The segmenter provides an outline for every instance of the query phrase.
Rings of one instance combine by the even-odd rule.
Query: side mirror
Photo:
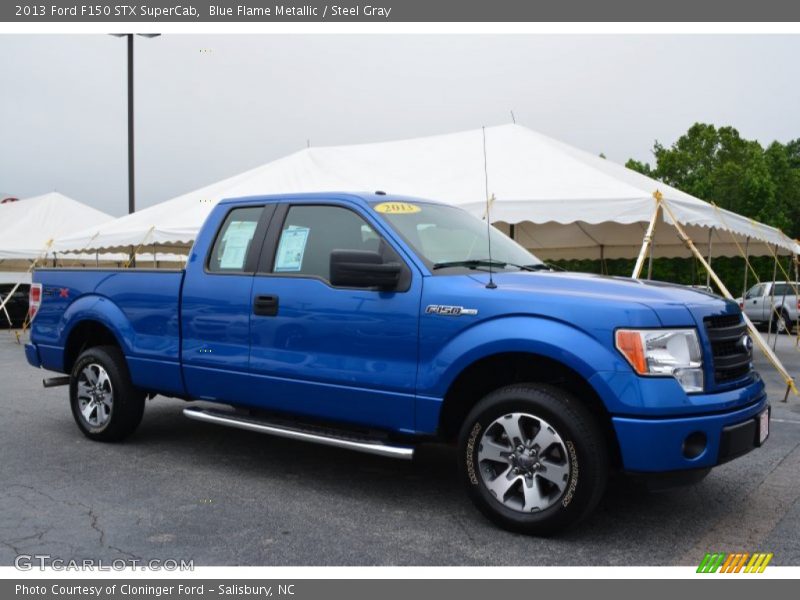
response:
[[[377,288],[384,291],[391,291],[396,290],[399,284],[402,270],[402,265],[398,262],[384,263],[382,257],[378,252],[351,250],[333,250],[330,255],[330,276],[331,284],[338,287]]]

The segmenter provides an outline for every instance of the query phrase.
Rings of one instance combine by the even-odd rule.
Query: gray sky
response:
[[[136,142],[138,207],[148,206],[303,148],[308,138],[316,146],[387,140],[449,132],[509,122],[512,108],[519,123],[621,163],[633,157],[649,161],[654,139],[670,144],[695,121],[734,125],[745,136],[767,143],[800,137],[800,81],[797,77],[800,36],[581,35],[433,36],[385,35],[172,35],[136,40]],[[0,35],[0,190],[24,197],[56,190],[117,216],[127,212],[125,41],[108,36]]]

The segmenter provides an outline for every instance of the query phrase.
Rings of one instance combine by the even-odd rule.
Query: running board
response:
[[[410,460],[413,458],[414,448],[409,446],[390,445],[379,441],[366,438],[351,437],[337,432],[320,433],[319,429],[315,430],[311,428],[304,430],[301,425],[289,426],[282,423],[277,423],[254,417],[241,416],[231,412],[192,407],[188,407],[183,410],[184,415],[190,419],[212,423],[286,438],[353,450],[386,457]]]

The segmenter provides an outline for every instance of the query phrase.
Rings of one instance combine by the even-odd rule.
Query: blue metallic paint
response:
[[[767,400],[762,387],[761,393],[751,398],[751,404],[743,408],[725,413],[665,419],[646,419],[627,417],[612,417],[613,426],[616,433],[622,457],[623,466],[626,470],[645,472],[674,471],[685,469],[709,467],[717,465],[720,440],[723,427],[740,423],[754,417],[767,407]],[[687,436],[696,432],[701,432],[705,434],[708,441],[705,451],[693,460],[683,456],[682,445]]]
[[[196,241],[185,273],[37,270],[33,278],[46,289],[69,288],[68,299],[46,294],[25,353],[31,365],[63,371],[63,348],[73,327],[87,319],[101,323],[114,333],[127,357],[135,383],[152,392],[196,397],[249,406],[276,408],[291,412],[410,433],[435,433],[443,397],[458,374],[477,360],[500,353],[523,352],[559,361],[585,378],[610,411],[626,468],[638,470],[668,470],[706,466],[715,462],[720,428],[757,413],[766,402],[760,378],[715,386],[707,369],[707,393],[686,395],[674,379],[637,377],[613,346],[615,328],[697,327],[706,365],[710,362],[710,347],[703,331],[703,317],[737,312],[735,304],[682,287],[587,275],[519,272],[494,274],[498,289],[486,289],[487,274],[476,271],[469,275],[432,275],[423,262],[371,207],[374,196],[336,193],[261,197],[224,201],[214,209]],[[294,277],[208,274],[203,270],[204,257],[229,206],[283,201],[296,203],[332,202],[356,210],[395,248],[412,270],[412,287],[405,293],[390,293],[334,289],[318,279]],[[695,428],[707,432],[711,444],[707,452],[690,464],[675,452],[676,443]],[[281,298],[278,317],[252,317],[252,298],[257,294],[273,294]],[[476,309],[478,314],[452,317],[424,313],[428,304],[453,305]],[[409,199],[381,196],[386,201]]]

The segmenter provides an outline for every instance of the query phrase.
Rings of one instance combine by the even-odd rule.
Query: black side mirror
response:
[[[378,252],[353,250],[333,250],[330,255],[330,276],[331,284],[338,287],[377,288],[384,291],[392,291],[397,289],[400,281],[402,266],[399,262],[384,263],[382,257]]]

